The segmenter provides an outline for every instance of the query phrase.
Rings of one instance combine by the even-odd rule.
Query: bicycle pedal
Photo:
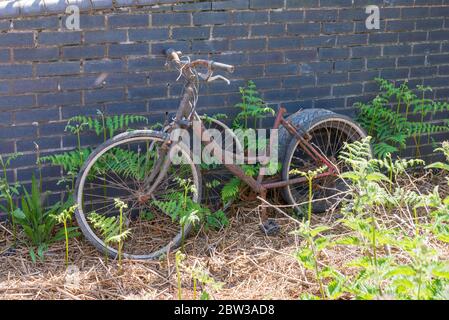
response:
[[[278,234],[280,230],[280,227],[274,219],[270,218],[260,225],[261,230],[268,236],[274,236]]]

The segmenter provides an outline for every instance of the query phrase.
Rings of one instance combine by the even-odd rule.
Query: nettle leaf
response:
[[[384,175],[384,174],[378,172],[374,172],[369,174],[365,178],[369,181],[379,182],[380,181],[390,182],[389,178]]]
[[[412,267],[404,265],[405,266],[398,266],[394,268],[385,274],[385,278],[389,278],[397,276],[412,276],[416,274],[416,272]]]

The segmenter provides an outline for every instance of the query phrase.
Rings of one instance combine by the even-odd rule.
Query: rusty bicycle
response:
[[[175,115],[162,131],[146,130],[135,130],[120,134],[102,144],[93,151],[80,171],[75,188],[75,199],[77,204],[76,219],[86,238],[98,249],[113,257],[117,256],[117,247],[104,239],[89,219],[89,215],[94,213],[109,217],[119,215],[114,200],[118,198],[128,206],[123,213],[126,225],[131,235],[124,243],[123,254],[127,259],[157,259],[170,250],[177,248],[192,229],[192,224],[188,223],[181,228],[179,222],[155,204],[176,194],[193,203],[201,203],[203,182],[198,164],[193,161],[192,151],[182,143],[172,140],[171,133],[180,128],[191,130],[195,136],[201,137],[208,127],[196,111],[200,81],[210,82],[220,80],[229,83],[228,79],[221,75],[213,75],[217,71],[234,72],[234,66],[202,59],[192,61],[173,49],[167,49],[166,54],[168,64],[175,67],[185,82],[179,106]],[[273,128],[278,130],[278,160],[283,166],[277,175],[266,177],[260,171],[258,176],[250,176],[237,164],[223,164],[230,174],[239,178],[260,197],[265,198],[269,189],[280,188],[286,202],[293,205],[300,203],[306,197],[308,190],[305,177],[299,175],[297,170],[306,171],[322,167],[327,168],[314,178],[314,199],[326,199],[337,188],[339,171],[344,170],[338,160],[338,155],[345,142],[350,143],[366,137],[364,130],[349,118],[324,109],[308,109],[299,111],[285,118],[286,109],[280,107],[275,118]],[[330,204],[325,200],[314,202],[314,211],[324,211]],[[225,124],[217,120],[211,120],[215,127],[221,130],[230,130]],[[174,163],[169,155],[174,152],[182,160]],[[198,121],[202,124],[195,129],[192,125],[193,121]],[[224,152],[235,152],[235,148]]]

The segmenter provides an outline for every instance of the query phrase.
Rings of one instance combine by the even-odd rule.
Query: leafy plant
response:
[[[68,226],[68,222],[72,220],[73,216],[74,213],[77,207],[77,205],[73,206],[69,208],[64,210],[60,213],[52,217],[59,223],[63,225],[65,237],[65,262],[66,266],[68,266],[69,256],[69,236],[70,235],[68,234],[78,229],[75,227],[69,228]]]
[[[90,130],[94,131],[98,136],[103,136],[104,141],[114,136],[116,132],[120,130],[124,130],[128,128],[130,124],[139,123],[148,123],[148,119],[146,117],[138,115],[124,115],[126,114],[111,116],[107,116],[99,110],[97,112],[97,117],[81,116],[76,116],[71,118],[68,122],[68,126],[79,125],[86,127]]]
[[[360,110],[357,119],[362,126],[367,130],[368,135],[372,136],[373,150],[376,156],[382,158],[388,154],[398,152],[406,148],[406,143],[408,138],[414,138],[418,155],[421,141],[419,137],[423,134],[429,134],[440,132],[444,132],[449,130],[448,125],[440,125],[423,121],[427,113],[435,113],[440,111],[449,110],[449,104],[434,101],[425,98],[425,93],[432,88],[419,86],[418,90],[422,92],[422,96],[419,99],[405,83],[397,87],[392,83],[383,79],[377,78],[376,80],[379,84],[382,92],[369,103],[356,103],[355,106]],[[421,117],[420,121],[413,121],[409,120],[409,116],[412,112],[412,107],[414,114],[420,113]],[[402,107],[405,107],[405,115],[400,114]],[[396,103],[396,111],[393,110]]]
[[[267,115],[270,114],[274,115],[274,110],[266,105],[257,90],[255,83],[252,81],[248,81],[246,87],[240,87],[239,90],[242,97],[242,101],[234,106],[241,110],[234,119],[233,124],[234,128],[249,129],[249,122],[252,118],[253,122],[253,128],[256,129],[257,127],[257,121],[263,118]]]
[[[130,230],[123,228],[123,219],[121,212],[120,216],[118,220],[116,216],[111,216],[109,217],[93,212],[89,214],[88,219],[92,224],[94,228],[100,231],[100,233],[104,240],[105,244],[109,246],[110,244],[114,243],[118,244],[118,254],[120,268],[121,258],[121,246],[130,234]],[[116,203],[117,206],[120,203]],[[123,208],[121,210],[122,213]]]
[[[33,174],[30,194],[25,188],[23,190],[24,194],[21,200],[21,207],[16,209],[13,213],[15,220],[23,229],[25,234],[31,243],[30,252],[31,256],[34,262],[37,259],[33,248],[37,248],[37,252],[40,260],[43,260],[43,254],[47,250],[48,245],[56,241],[59,241],[65,238],[64,230],[61,230],[54,235],[54,229],[57,221],[53,218],[60,210],[64,209],[70,204],[68,203],[62,204],[59,202],[47,209],[44,204],[43,198],[39,189],[39,186],[34,175]],[[70,228],[68,236],[71,237],[78,235]]]
[[[6,213],[7,213],[11,221],[13,229],[13,233],[14,243],[16,240],[17,233],[15,219],[13,212],[18,208],[14,199],[14,198],[19,196],[20,183],[12,184],[8,181],[7,169],[10,167],[12,161],[16,159],[22,155],[20,153],[16,153],[11,155],[5,159],[0,155],[0,164],[3,176],[0,180],[0,199],[4,199],[6,203],[6,206],[0,204],[0,209]]]
[[[308,185],[308,220],[310,224],[312,214],[313,198],[313,179],[320,174],[324,172],[328,168],[326,166],[322,167],[321,167],[314,170],[310,170],[306,172],[301,171],[297,169],[290,170],[290,174],[294,174],[293,175],[297,174],[302,176],[306,178]]]

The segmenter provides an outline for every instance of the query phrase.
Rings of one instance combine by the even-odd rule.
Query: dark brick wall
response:
[[[373,80],[377,76],[397,80],[409,79],[412,85],[422,84],[434,87],[433,98],[446,100],[449,96],[449,0],[244,0],[184,2],[164,1],[158,5],[123,7],[119,5],[133,2],[122,0],[108,6],[104,2],[92,1],[100,8],[83,11],[81,17],[81,31],[69,31],[64,28],[65,14],[45,14],[29,17],[26,10],[22,16],[0,18],[0,153],[23,152],[24,156],[14,162],[10,175],[20,181],[29,181],[36,161],[34,141],[38,143],[43,154],[74,148],[75,140],[63,131],[67,119],[78,114],[95,114],[98,108],[109,114],[132,113],[146,114],[156,121],[164,118],[164,112],[176,110],[181,84],[175,82],[176,74],[165,70],[162,49],[172,47],[195,57],[202,57],[237,65],[230,86],[218,82],[202,89],[199,107],[208,113],[227,112],[239,99],[238,89],[246,80],[253,79],[267,101],[275,106],[283,104],[292,112],[299,108],[324,107],[350,115],[354,114],[353,102],[370,100],[378,90]],[[365,30],[365,5],[381,5],[381,30]],[[57,190],[56,181],[61,174],[58,168],[44,168],[50,190]],[[95,87],[94,82],[98,75],[105,71],[110,73],[103,87]],[[91,136],[83,137],[83,144],[92,143]],[[441,140],[449,136],[440,133],[435,139]],[[432,148],[429,144],[423,150],[430,153]],[[433,120],[438,121],[443,115],[437,115]]]

